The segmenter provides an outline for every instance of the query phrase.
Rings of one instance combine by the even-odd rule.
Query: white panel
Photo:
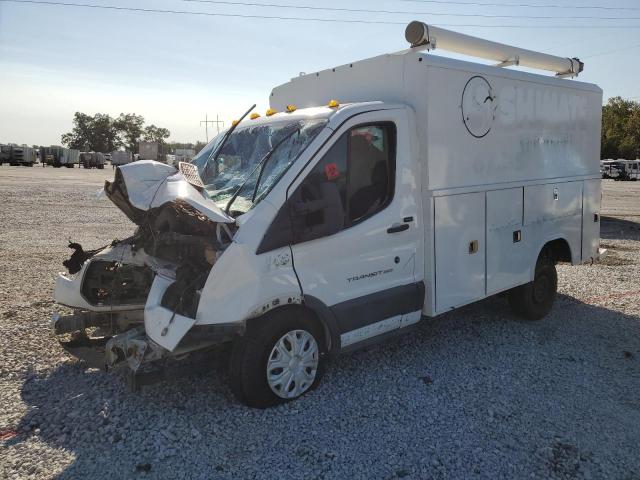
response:
[[[483,298],[485,291],[485,193],[481,192],[435,198],[435,244],[436,266],[436,311],[441,312]],[[477,242],[477,251],[470,254],[470,242]]]
[[[582,188],[583,182],[574,182],[556,183],[524,187],[524,212],[523,241],[532,256],[529,264],[534,265],[541,248],[549,241],[558,238],[566,239],[569,244],[572,255],[572,262],[580,262],[581,253],[582,217]],[[533,268],[529,271],[533,275]]]
[[[420,311],[415,311],[417,312],[413,312],[406,314],[402,315],[401,323],[401,327],[404,327],[412,325],[419,322],[421,320],[422,316],[422,312]]]
[[[486,192],[487,208],[487,296],[499,292],[528,281],[530,264],[525,245],[521,237],[520,241],[514,241],[514,233],[519,231],[522,236],[523,202],[523,188],[518,188]]]
[[[597,175],[599,171],[599,156],[601,96],[596,92],[586,92],[573,88],[574,82],[564,81],[566,88],[540,83],[505,78],[505,74],[485,75],[471,69],[465,71],[429,66],[425,91],[428,132],[426,139],[429,165],[429,189],[438,189],[584,175]]]
[[[563,220],[561,219],[581,214],[582,204],[582,182],[567,182],[565,183],[555,183],[525,187],[524,194],[525,201],[524,224],[528,225],[542,222]]]
[[[431,190],[489,184],[599,174],[600,133],[602,102],[602,91],[594,85],[483,65],[417,52],[398,55],[383,55],[296,78],[272,90],[271,106],[281,110],[288,102],[301,106],[326,105],[331,97],[344,102],[380,101],[405,103],[415,109],[420,147],[420,158],[428,163],[429,175],[427,188]],[[461,107],[466,86],[472,77],[483,77],[489,85],[485,98],[476,98],[481,92],[476,88],[467,89],[466,104],[480,106],[469,115],[486,115],[488,133],[480,138],[474,137],[465,126]]]
[[[293,78],[288,82],[273,89],[270,98],[270,107],[283,112],[288,104],[294,104],[299,108],[304,108],[316,106],[325,106],[333,98],[343,104],[357,102],[382,101],[390,102],[403,101],[406,93],[402,88],[403,68],[404,60],[403,56],[387,54]]]
[[[582,260],[585,261],[598,256],[598,252],[600,235],[600,218],[601,196],[601,179],[584,181],[583,192],[583,208],[582,231]]]
[[[378,335],[400,328],[402,316],[400,315],[392,317],[386,319],[348,332],[341,335],[340,342],[341,340],[341,347],[344,348],[348,346]]]

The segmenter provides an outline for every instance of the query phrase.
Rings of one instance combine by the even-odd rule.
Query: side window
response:
[[[294,214],[294,243],[307,241],[336,233],[341,230],[363,221],[385,208],[393,198],[395,179],[395,124],[386,122],[355,127],[343,134],[320,160],[290,198],[291,207]]]
[[[350,137],[348,163],[349,176],[348,185],[348,216],[347,220],[350,225],[363,220],[381,210],[388,205],[393,196],[395,163],[394,153],[395,141],[391,124],[356,127],[349,132]]]
[[[298,188],[301,202],[322,201],[323,197],[334,195],[333,190],[337,191],[340,200],[339,203],[340,227],[343,227],[343,219],[346,206],[348,176],[347,171],[348,136],[344,133],[333,146],[329,149],[303,182]],[[317,220],[322,221],[319,217]],[[337,210],[334,214],[338,214]]]

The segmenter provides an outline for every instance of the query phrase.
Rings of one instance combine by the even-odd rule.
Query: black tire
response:
[[[549,251],[543,251],[536,262],[534,281],[515,288],[510,291],[508,297],[509,303],[512,310],[517,316],[527,320],[537,320],[541,319],[548,314],[552,307],[556,297],[557,291],[557,273],[553,257]]]
[[[237,339],[234,344],[230,360],[230,382],[233,393],[245,405],[256,408],[266,408],[287,402],[296,399],[314,389],[318,384],[322,376],[323,370],[322,355],[325,349],[325,345],[321,329],[313,316],[302,308],[288,308],[284,307],[270,312],[252,322],[245,335]],[[306,331],[312,335],[318,347],[318,363],[314,379],[310,386],[294,398],[283,398],[274,392],[267,381],[267,365],[270,356],[277,342],[286,334],[296,330]]]

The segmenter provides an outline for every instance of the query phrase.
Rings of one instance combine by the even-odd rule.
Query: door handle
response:
[[[404,231],[410,228],[408,224],[401,224],[399,225],[395,225],[387,229],[387,233],[391,234],[392,233],[396,233]]]

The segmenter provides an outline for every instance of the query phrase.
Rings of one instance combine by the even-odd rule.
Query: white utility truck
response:
[[[248,405],[264,407],[299,397],[319,383],[324,355],[348,351],[408,330],[420,321],[505,291],[515,314],[534,321],[551,310],[557,290],[556,262],[589,263],[598,257],[600,194],[599,152],[602,93],[597,86],[570,80],[582,70],[581,62],[520,49],[412,22],[405,33],[411,48],[298,77],[273,89],[267,113],[247,115],[204,148],[190,164],[181,163],[178,170],[159,162],[142,161],[119,167],[104,192],[139,227],[132,237],[88,253],[75,243],[73,257],[64,263],[71,272],[57,277],[55,301],[75,309],[74,315],[54,315],[55,332],[112,336],[106,345],[107,366],[128,365],[135,380],[167,361],[222,343],[232,343],[230,381],[237,396]],[[439,57],[428,52],[436,47],[501,62],[487,65]],[[553,76],[528,73],[506,67],[519,65],[553,72]]]

